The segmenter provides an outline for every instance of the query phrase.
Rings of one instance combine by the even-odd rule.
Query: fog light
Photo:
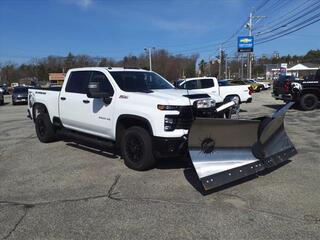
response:
[[[176,121],[174,118],[170,117],[165,117],[164,120],[164,130],[167,131],[173,131],[175,129]]]

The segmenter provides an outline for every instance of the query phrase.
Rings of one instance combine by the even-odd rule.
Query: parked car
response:
[[[261,84],[263,86],[262,90],[267,90],[267,89],[271,88],[271,84],[269,82],[265,82],[254,80],[256,79],[251,79],[252,81],[258,84]]]
[[[294,101],[301,109],[306,111],[313,110],[319,106],[320,100],[320,68],[315,75],[308,76],[303,80],[297,80],[292,76],[280,76],[278,80],[274,81],[272,95],[275,99],[282,100],[285,102]]]
[[[250,90],[248,85],[237,85],[223,84],[223,80],[218,80],[214,77],[198,77],[196,78],[189,78],[182,80],[177,80],[176,87],[180,89],[187,89],[190,93],[195,94],[205,93],[207,94],[218,103],[223,103],[231,99],[236,98],[236,102],[240,103],[248,103],[252,101],[252,94]]]
[[[28,89],[27,87],[17,86],[19,87],[14,87],[12,94],[12,104],[15,105],[19,103],[26,104],[27,104],[28,100]]]
[[[3,105],[4,103],[4,92],[0,87],[0,105]]]
[[[0,89],[4,90],[3,91],[3,93],[4,95],[9,94],[8,88],[7,84],[2,84],[1,86],[0,84]]]
[[[254,92],[261,92],[259,91],[263,90],[264,87],[263,84],[258,83],[251,79],[246,79],[248,80],[242,80],[247,84],[249,84]]]

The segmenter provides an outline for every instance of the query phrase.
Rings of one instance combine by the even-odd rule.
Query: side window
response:
[[[198,88],[197,83],[199,81],[195,80],[190,80],[192,81],[187,81],[186,83],[186,87],[185,88],[190,90],[193,89],[197,89]]]
[[[202,79],[200,80],[201,84],[201,88],[209,88],[214,87],[214,84],[213,79]]]
[[[92,74],[90,82],[98,82],[100,83],[100,87],[101,91],[106,92],[110,94],[110,96],[113,96],[114,92],[113,88],[109,81],[105,75],[104,73],[98,71],[94,71]]]
[[[68,80],[65,91],[68,92],[76,93],[87,94],[88,85],[90,77],[91,72],[89,71],[77,71],[71,73]]]
[[[186,89],[186,82],[182,84],[177,86],[177,88],[182,89]]]

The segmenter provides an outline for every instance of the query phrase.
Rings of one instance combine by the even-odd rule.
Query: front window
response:
[[[153,90],[162,89],[173,89],[174,87],[166,80],[157,74],[153,72],[149,72],[129,71],[112,71],[110,73],[116,82],[119,87],[124,91],[131,92],[149,92]]]

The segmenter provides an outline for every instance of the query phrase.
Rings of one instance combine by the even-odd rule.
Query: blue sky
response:
[[[27,62],[34,58],[39,58],[51,55],[66,56],[70,51],[74,54],[87,54],[93,56],[111,57],[118,60],[128,54],[141,54],[146,47],[164,48],[175,54],[184,54],[199,53],[202,58],[215,57],[218,53],[218,43],[226,40],[241,27],[248,17],[250,10],[267,2],[261,11],[257,11],[257,15],[263,15],[267,17],[256,24],[262,31],[278,21],[284,20],[284,15],[304,1],[300,0],[169,0],[78,0],[1,0],[0,5],[0,63],[10,61],[20,63]],[[277,50],[281,55],[288,54],[304,54],[310,49],[320,49],[320,21],[313,25],[280,39],[256,46],[255,54],[260,55],[264,53],[270,54]],[[234,38],[226,46],[230,56],[235,52],[236,38]],[[320,0],[304,0],[310,5]],[[248,31],[244,29],[238,34],[243,35]]]

